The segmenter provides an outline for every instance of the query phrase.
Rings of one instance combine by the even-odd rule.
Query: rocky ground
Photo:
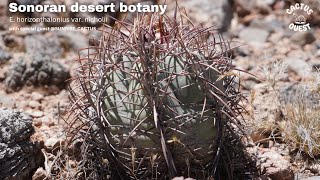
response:
[[[283,180],[316,178],[320,173],[320,167],[317,158],[320,154],[320,140],[317,134],[320,129],[318,123],[320,92],[320,74],[317,70],[320,66],[320,2],[308,0],[302,2],[308,4],[313,11],[311,15],[304,14],[311,29],[304,32],[296,32],[289,29],[289,24],[294,21],[294,16],[286,13],[286,9],[297,1],[266,0],[236,0],[232,1],[224,0],[178,0],[178,4],[188,12],[190,19],[205,26],[215,26],[220,27],[224,38],[231,41],[232,53],[231,57],[234,61],[235,67],[247,72],[241,72],[239,77],[243,94],[248,98],[248,102],[243,103],[247,110],[244,116],[246,124],[246,131],[251,138],[246,142],[248,152],[255,158],[261,179],[270,179]],[[38,150],[42,149],[37,155],[36,160],[31,160],[35,166],[41,158],[45,159],[45,164],[33,174],[33,179],[44,179],[48,173],[48,167],[55,159],[58,147],[64,143],[68,126],[65,122],[67,111],[70,104],[66,81],[74,76],[73,71],[77,65],[74,60],[78,58],[78,50],[92,45],[94,41],[88,40],[101,36],[99,32],[92,31],[62,32],[47,32],[41,33],[33,32],[11,31],[7,30],[13,26],[25,26],[25,24],[19,24],[9,23],[6,13],[7,1],[0,1],[0,109],[1,129],[4,125],[5,119],[9,116],[25,119],[27,129],[30,129],[30,118],[33,119],[33,127],[35,132],[31,139],[39,143],[29,146]],[[4,138],[0,137],[0,152],[11,144]],[[105,16],[100,14],[69,14],[66,16]],[[0,162],[9,157],[9,151],[4,151],[5,156],[0,153]],[[23,118],[10,111],[10,108],[23,113]],[[175,3],[169,2],[168,13],[173,11]],[[28,4],[29,0],[15,0],[18,2]],[[33,24],[33,26],[51,26],[47,24]],[[45,4],[51,1],[38,1]],[[35,17],[41,17],[41,14],[34,14]],[[70,23],[69,27],[79,25]],[[66,4],[73,1],[69,0]]]

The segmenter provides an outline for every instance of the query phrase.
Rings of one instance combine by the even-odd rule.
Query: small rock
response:
[[[277,151],[269,149],[265,149],[267,150],[258,155],[258,160],[261,166],[262,172],[264,174],[268,176],[273,180],[290,180],[294,179],[294,174],[290,167],[290,157],[288,156],[284,156],[280,155]]]
[[[41,167],[39,168],[38,168],[32,177],[32,180],[44,180],[47,176],[47,174],[45,170]]]
[[[276,32],[283,32],[281,31],[285,28],[285,24],[281,21],[277,19],[273,16],[269,16],[267,17],[263,17],[257,18],[252,20],[250,24],[250,27],[253,27],[267,30],[271,33]]]
[[[42,126],[42,121],[38,119],[35,119],[34,122],[34,126],[38,127]]]
[[[57,36],[48,36],[36,34],[37,35],[32,35],[26,36],[25,41],[26,52],[31,55],[35,57],[38,56],[47,56],[51,59],[54,58],[58,58],[62,57],[63,51]]]
[[[263,29],[258,28],[254,28],[248,27],[250,28],[245,28],[240,32],[239,37],[241,39],[249,43],[265,43],[269,35],[269,32]]]
[[[320,40],[318,40],[315,44],[316,48],[319,49],[320,49]]]
[[[267,14],[271,12],[271,6],[274,2],[276,0],[239,0],[235,0],[235,3],[236,11],[238,14],[238,16],[242,17],[246,16],[250,14],[255,14],[253,13],[257,12],[264,14]]]
[[[8,4],[8,0],[2,0],[0,3],[0,16],[4,17],[2,16],[6,15]],[[1,24],[0,27],[1,25],[1,29],[2,29],[4,24]]]
[[[9,5],[8,4],[8,0],[2,0],[0,3],[0,7],[5,6]]]
[[[61,37],[63,40],[65,45],[68,46],[76,52],[83,48],[88,48],[89,46],[89,42],[87,38],[80,32],[68,31],[58,31],[58,37]]]
[[[23,79],[22,77],[25,71],[26,67],[26,65],[22,59],[21,59],[15,63],[12,64],[10,69],[5,73],[5,79],[4,83],[9,89],[16,90],[20,89],[23,85]],[[6,91],[11,91],[7,89]]]
[[[54,126],[56,123],[53,121],[47,121],[47,125],[50,127]]]
[[[262,9],[265,10],[271,10],[271,5],[275,3],[275,0],[256,0],[256,5],[257,7]]]
[[[31,98],[34,100],[39,102],[40,101],[45,97],[41,94],[37,92],[32,92],[31,94]]]
[[[35,118],[39,118],[45,115],[44,114],[42,111],[38,111],[30,110],[26,112],[31,116]]]
[[[39,102],[32,100],[30,102],[29,100],[28,106],[35,109],[41,106],[41,104]]]
[[[266,84],[261,83],[254,86],[254,89],[256,96],[252,104],[255,108],[257,113],[255,115],[255,121],[256,121],[262,124],[265,122],[268,122],[272,124],[281,120],[281,113],[280,102],[277,96],[278,95],[274,93],[269,91],[270,85],[266,85]]]
[[[16,51],[23,51],[24,49],[24,39],[22,37],[11,34],[10,34],[3,36],[3,41],[5,46],[11,49],[14,49]]]
[[[274,33],[273,33],[270,35],[268,40],[273,43],[276,44],[280,42],[278,41],[281,41],[284,36],[283,32],[276,32]]]
[[[315,55],[316,57],[320,57],[320,49],[318,50],[317,51]]]
[[[52,137],[46,140],[44,144],[46,150],[50,152],[54,150],[62,144],[64,143],[63,136],[59,137]]]
[[[34,133],[34,129],[32,125],[32,118],[28,115],[21,112],[9,109],[4,108],[0,108],[0,164],[1,162],[0,171],[0,179],[29,179],[32,175],[31,173],[39,167],[43,162],[40,149],[40,145],[36,142],[30,140],[31,135]]]
[[[62,89],[66,86],[66,80],[70,77],[70,73],[68,69],[58,62],[53,60],[48,56],[44,56],[40,54],[34,54],[34,57],[24,57],[20,59],[11,65],[10,69],[5,74],[6,77],[4,82],[6,86],[6,91],[8,92],[17,91],[21,89],[24,85],[42,86],[46,85],[50,86],[54,86],[58,87]]]
[[[306,61],[300,59],[300,58],[290,56],[292,57],[286,57],[285,61],[288,65],[288,70],[294,72],[302,78],[306,78],[310,77],[312,68]]]
[[[233,18],[233,13],[229,13],[232,12],[232,5],[231,1],[223,0],[200,0],[202,1],[196,0],[178,0],[179,8],[185,8],[188,13],[188,17],[195,22],[203,23],[205,27],[206,26],[210,26],[214,25],[215,27],[219,28],[220,31],[225,32],[229,27]],[[175,1],[170,1],[173,3],[168,6],[170,8],[175,8]]]
[[[303,46],[307,44],[309,44],[313,43],[316,39],[313,32],[309,31],[305,31],[307,32],[297,32],[292,35],[291,38],[292,43],[299,44],[297,45]]]
[[[4,93],[0,93],[0,107],[13,108],[16,106],[15,101],[10,97],[6,94]]]
[[[44,144],[46,149],[51,150],[56,147],[58,146],[59,142],[60,142],[58,138],[53,137],[48,139],[47,139]]]
[[[0,49],[0,65],[5,63],[12,58],[11,54],[1,48]]]
[[[297,49],[298,50],[294,50],[287,53],[287,57],[291,57],[289,58],[293,57],[301,60],[306,62],[310,59],[312,55],[308,52],[310,51],[305,50],[301,50]]]
[[[35,5],[39,3],[39,0],[14,0],[20,5]]]
[[[279,101],[280,99],[282,105],[293,105],[301,103],[302,99],[304,104],[308,109],[316,109],[320,108],[320,98],[319,94],[315,91],[312,91],[316,88],[312,87],[314,85],[306,84],[291,84],[289,85],[283,85],[279,91]]]

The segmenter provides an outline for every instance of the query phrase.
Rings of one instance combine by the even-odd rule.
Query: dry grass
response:
[[[299,86],[300,90],[294,95],[295,100],[290,102],[289,104],[285,104],[284,108],[286,116],[286,126],[281,129],[284,133],[284,138],[293,143],[294,147],[298,148],[299,152],[307,153],[310,157],[314,157],[320,155],[320,113],[319,102],[320,101],[316,102],[318,98],[319,101],[320,93],[319,89],[320,85],[320,73],[318,69],[313,76],[313,80],[304,85]]]
[[[262,67],[261,68],[262,73],[264,76],[264,81],[267,83],[274,89],[276,85],[284,76],[286,72],[288,64],[285,61],[281,60],[272,61],[270,65],[266,65]]]
[[[284,138],[292,142],[295,147],[299,149],[299,152],[303,152],[307,153],[311,157],[315,156],[320,155],[320,110],[315,110],[307,107],[304,102],[300,102],[295,104],[289,105],[286,108],[286,118],[287,122],[285,127],[282,127],[282,131],[284,132]]]
[[[280,138],[289,144],[292,150],[298,150],[299,154],[303,152],[311,157],[314,157],[320,155],[320,113],[319,102],[316,102],[320,95],[320,73],[318,69],[314,74],[313,72],[313,80],[306,82],[300,82],[296,85],[293,85],[293,89],[289,88],[291,92],[286,92],[288,94],[283,94],[284,92],[279,92],[283,89],[279,83],[286,73],[287,65],[284,61],[273,61],[272,63],[261,68],[261,72],[264,76],[265,82],[271,89],[267,92],[270,98],[275,97],[280,103],[280,109],[284,114],[284,118],[279,120],[275,120],[271,122],[263,122],[255,124],[256,128],[257,129],[261,130],[261,136],[265,136],[267,140],[274,138],[274,136],[271,132],[280,130],[281,134]],[[259,142],[266,139],[263,139],[257,142]]]

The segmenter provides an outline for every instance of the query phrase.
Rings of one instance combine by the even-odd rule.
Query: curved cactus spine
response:
[[[240,98],[239,94],[232,84],[235,75],[225,76],[231,69],[231,60],[227,57],[228,47],[214,28],[208,28],[196,27],[189,23],[184,24],[182,18],[180,22],[164,16],[155,14],[139,16],[133,25],[118,21],[110,33],[105,32],[102,38],[96,54],[89,55],[81,64],[78,78],[75,82],[80,84],[79,89],[74,88],[72,92],[74,101],[73,112],[78,112],[78,119],[85,123],[88,128],[86,135],[90,152],[100,156],[92,157],[97,162],[100,158],[108,160],[110,166],[99,165],[100,171],[94,175],[111,173],[114,177],[118,175],[124,179],[129,178],[137,179],[152,178],[166,178],[178,175],[192,176],[201,179],[214,174],[219,155],[222,133],[226,124],[234,123],[240,108],[238,102]],[[109,170],[101,170],[102,167]],[[123,32],[127,29],[128,33]]]

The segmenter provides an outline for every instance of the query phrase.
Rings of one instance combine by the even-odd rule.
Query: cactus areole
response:
[[[219,146],[224,125],[233,121],[236,117],[234,110],[237,106],[237,92],[234,88],[233,81],[233,75],[227,75],[231,69],[231,61],[228,57],[228,46],[215,29],[211,28],[196,27],[184,19],[178,20],[154,14],[150,15],[137,16],[133,24],[118,21],[112,30],[106,30],[97,49],[97,53],[89,55],[86,61],[81,61],[81,67],[78,80],[82,99],[87,105],[85,110],[80,109],[87,119],[89,127],[87,137],[92,140],[87,142],[93,147],[90,151],[95,152],[94,159],[106,159],[109,176],[124,179],[167,179],[176,176],[189,176],[200,179],[213,176],[216,166],[216,161],[219,154]],[[99,176],[106,172],[101,171]],[[81,101],[75,101],[77,105]]]

